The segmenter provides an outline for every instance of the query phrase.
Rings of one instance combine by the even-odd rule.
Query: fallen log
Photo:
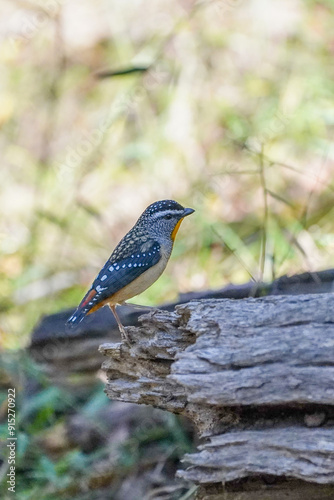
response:
[[[215,500],[226,498],[236,500],[242,498],[276,498],[307,499],[334,498],[334,315],[332,294],[277,296],[239,300],[220,299],[195,301],[180,305],[172,312],[156,310],[140,318],[139,326],[126,329],[132,344],[104,343],[99,351],[107,357],[103,365],[107,378],[106,392],[110,399],[150,405],[184,415],[194,422],[203,441],[198,452],[185,456],[186,468],[178,472],[178,476],[201,485],[197,498]],[[257,496],[239,496],[249,490],[249,481],[255,480]]]
[[[98,350],[99,345],[106,342],[115,341],[120,338],[118,328],[113,316],[109,309],[105,307],[88,317],[75,332],[68,333],[65,328],[66,319],[75,311],[71,309],[43,317],[32,333],[31,343],[29,347],[30,354],[50,378],[57,383],[67,384],[70,376],[75,375],[77,384],[79,375],[83,384],[95,381],[95,377],[103,359]],[[334,269],[312,273],[309,272],[292,276],[283,276],[271,283],[259,283],[251,282],[239,285],[231,284],[221,289],[181,294],[178,300],[173,303],[159,305],[160,310],[173,311],[175,306],[192,300],[222,298],[241,299],[249,297],[260,297],[266,295],[286,295],[316,293],[328,293],[334,289]],[[118,311],[124,325],[129,326],[138,326],[138,317],[142,315],[144,311],[129,307],[121,306]]]

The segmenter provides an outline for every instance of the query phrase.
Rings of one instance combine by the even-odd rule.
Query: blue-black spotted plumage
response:
[[[67,322],[68,326],[72,328],[79,324],[84,318],[104,305],[109,304],[114,314],[122,334],[126,335],[124,329],[120,322],[114,306],[142,292],[156,281],[165,268],[171,254],[176,233],[183,218],[193,213],[193,209],[185,208],[173,200],[163,200],[151,204],[142,214],[134,226],[123,238],[117,246],[97,276],[89,290],[74,313]]]

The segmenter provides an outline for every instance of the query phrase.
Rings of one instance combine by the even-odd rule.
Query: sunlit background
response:
[[[143,303],[162,302],[176,297],[178,292],[217,287],[229,282],[244,282],[250,278],[271,280],[275,275],[331,266],[334,242],[332,237],[333,155],[331,144],[334,116],[333,93],[334,69],[333,65],[334,39],[331,28],[331,2],[257,1],[72,1],[51,0],[47,2],[3,2],[0,53],[2,67],[0,105],[2,163],[1,202],[1,291],[3,299],[5,345],[12,348],[26,341],[29,330],[40,315],[76,304],[114,246],[148,204],[158,199],[173,198],[196,209],[196,215],[184,223],[171,263],[163,277],[139,299]],[[99,72],[134,68],[150,68],[146,71],[100,79]],[[265,257],[263,253],[264,228],[266,233]]]
[[[220,0],[214,1],[168,0],[2,0],[0,27],[1,212],[0,231],[1,348],[18,349],[28,344],[31,330],[41,316],[75,306],[121,237],[127,232],[147,205],[158,199],[171,198],[197,211],[182,224],[171,260],[162,278],[134,302],[154,305],[175,299],[180,292],[222,287],[230,282],[243,283],[251,279],[269,281],[284,274],[334,267],[334,251],[334,151],[332,145],[334,118],[334,41],[332,1],[264,0]]]

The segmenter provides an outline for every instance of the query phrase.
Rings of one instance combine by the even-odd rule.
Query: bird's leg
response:
[[[123,325],[122,324],[116,310],[116,305],[108,304],[115,318],[118,325],[122,340],[126,342],[128,344],[130,344],[130,340]]]

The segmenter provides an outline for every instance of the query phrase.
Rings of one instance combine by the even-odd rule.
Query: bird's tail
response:
[[[70,318],[68,320],[66,324],[66,328],[73,330],[77,327],[87,314],[89,314],[94,311],[93,305],[96,300],[95,296],[96,296],[96,289],[90,289],[86,294],[77,308]]]
[[[87,313],[87,311],[85,311],[85,308],[80,308],[80,306],[79,306],[66,322],[66,328],[70,330],[75,330],[81,322],[85,317]]]

